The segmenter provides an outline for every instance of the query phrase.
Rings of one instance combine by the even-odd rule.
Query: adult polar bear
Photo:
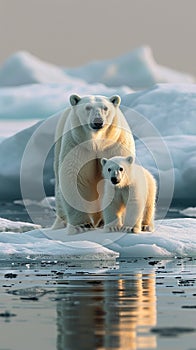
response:
[[[69,234],[81,232],[88,230],[99,225],[102,219],[101,202],[103,188],[102,175],[102,169],[100,159],[104,157],[109,158],[115,156],[127,156],[131,154],[135,158],[135,146],[132,134],[124,116],[119,108],[121,100],[119,96],[113,96],[109,98],[103,96],[93,95],[82,97],[75,95],[70,95],[70,101],[71,107],[65,110],[58,123],[55,138],[55,155],[54,166],[56,182],[55,186],[56,208],[56,219],[52,228],[57,229],[67,226]]]

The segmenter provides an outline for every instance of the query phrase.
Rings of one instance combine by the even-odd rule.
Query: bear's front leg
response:
[[[94,225],[93,225],[89,215],[85,212],[83,212],[71,207],[68,203],[65,203],[66,214],[67,222],[67,233],[70,234],[75,234],[85,232],[94,229]]]
[[[54,230],[65,228],[67,225],[66,226],[66,221],[61,219],[57,214],[55,221],[52,226],[51,229]]]
[[[93,225],[89,216],[87,213],[78,211],[76,209],[72,208],[71,207],[67,214],[67,230],[68,234],[75,234],[85,232],[94,229],[94,225]]]
[[[120,231],[120,230],[122,226],[122,218],[120,214],[119,216],[119,208],[118,208],[116,203],[112,202],[108,207],[104,209],[103,213],[104,223],[104,231],[107,232],[113,232]]]

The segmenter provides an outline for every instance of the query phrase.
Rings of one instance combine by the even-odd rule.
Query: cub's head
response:
[[[94,95],[96,96],[87,96],[82,98],[77,95],[70,95],[70,103],[73,108],[75,113],[79,119],[81,125],[85,125],[91,130],[95,132],[102,129],[108,125],[111,125],[114,117],[116,114],[116,110],[119,106],[121,101],[120,96],[116,95],[109,98],[102,96]]]
[[[110,181],[114,185],[119,187],[128,184],[129,181],[130,167],[133,162],[133,157],[131,156],[127,156],[129,157],[113,157],[109,159],[103,158],[101,159],[102,171],[104,178]]]

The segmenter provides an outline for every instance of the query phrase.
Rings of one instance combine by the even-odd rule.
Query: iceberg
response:
[[[76,83],[74,80],[69,83],[67,82],[63,84],[39,84],[23,85],[16,87],[8,87],[0,88],[0,120],[4,121],[27,120],[36,119],[38,120],[45,119],[69,106],[69,95],[76,92],[76,91],[82,95],[95,94],[100,94],[108,96],[115,94],[122,96],[133,91],[127,87],[119,87],[119,89],[112,88],[108,88],[101,84],[88,85],[88,84],[81,82],[80,84]]]
[[[160,65],[155,60],[151,48],[147,46],[142,46],[128,53],[112,59],[90,62],[83,66],[71,68],[65,67],[59,67],[53,64],[43,61],[26,51],[19,51],[8,57],[0,69],[0,86],[17,86],[19,85],[61,83],[80,85],[86,82],[90,84],[101,83],[109,87],[127,86],[133,89],[141,89],[148,88],[157,83],[192,83],[196,80],[191,75],[179,72]]]
[[[83,66],[71,69],[65,69],[65,72],[71,76],[75,77],[79,77],[90,83],[101,82],[107,86],[118,87],[116,86],[126,85],[134,89],[141,89],[148,88],[157,83],[192,83],[196,80],[190,75],[182,73],[157,64],[153,56],[151,48],[147,46],[143,46],[138,48],[119,57],[113,59],[91,62]]]
[[[174,173],[174,186],[173,201],[176,203],[186,201],[190,204],[194,204],[196,196],[196,177],[194,176],[196,164],[196,126],[195,119],[196,97],[196,85],[187,84],[159,84],[150,89],[123,96],[122,101],[122,109],[136,138],[136,145],[137,155],[142,165],[148,168],[158,178],[158,171],[162,176],[162,181],[167,185],[171,184],[172,180],[171,170],[173,169]]]
[[[196,126],[195,121],[196,99],[196,85],[185,85],[159,84],[149,89],[122,96],[121,108],[126,117],[135,137],[137,161],[151,171],[155,176],[160,185],[160,198],[164,200],[168,197],[168,207],[172,199],[174,204],[185,202],[184,206],[194,205],[196,194],[195,160],[196,156]],[[4,140],[0,144],[0,197],[4,200],[28,199],[41,200],[47,196],[54,196],[53,150],[55,126],[62,111]],[[78,89],[78,93],[83,92]]]
[[[0,69],[0,86],[13,86],[42,83],[40,84],[55,83],[72,83],[75,79],[75,82],[80,84],[81,82],[79,78],[74,79],[70,78],[65,74],[61,68],[49,63],[43,61],[28,52],[24,51],[19,51],[10,56],[3,64]]]

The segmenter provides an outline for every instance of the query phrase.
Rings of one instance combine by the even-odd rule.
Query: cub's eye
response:
[[[107,111],[108,109],[108,107],[107,106],[103,106],[104,111]]]
[[[91,105],[87,105],[86,108],[87,111],[89,111],[93,108],[92,107]]]
[[[108,172],[111,172],[111,168],[108,168]]]
[[[120,166],[119,171],[121,171],[122,173],[123,169],[122,166],[121,168]]]

